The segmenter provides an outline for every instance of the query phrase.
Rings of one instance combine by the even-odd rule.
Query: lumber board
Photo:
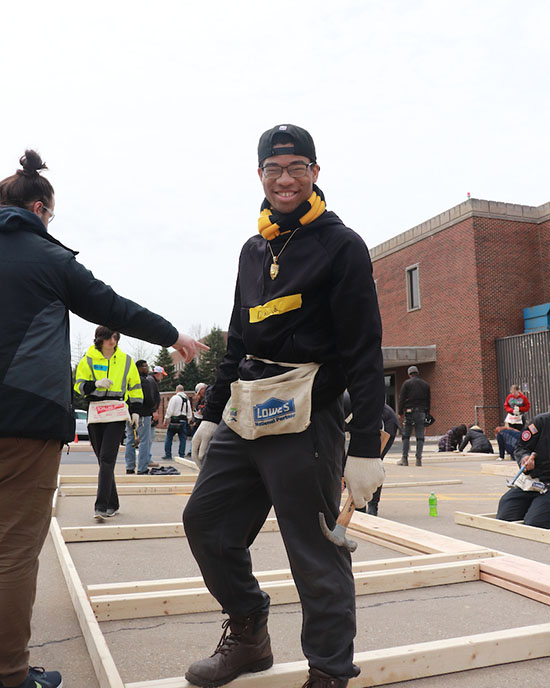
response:
[[[384,483],[383,486],[384,489],[393,488],[401,488],[423,486],[457,485],[459,484],[463,484],[463,481],[458,479],[450,479],[448,480],[432,480],[418,481],[404,482]]]
[[[499,475],[507,477],[514,477],[519,469],[517,463],[514,461],[501,461],[503,462],[498,462],[486,464],[486,463],[481,464],[481,472],[484,474]]]
[[[106,621],[214,611],[220,610],[220,605],[210,594],[205,587],[175,591],[161,591],[116,595],[90,596],[90,603],[98,621]],[[359,573],[354,576],[356,596],[363,595],[472,581],[479,581],[480,571],[479,561],[463,561],[423,566]],[[261,588],[270,596],[272,605],[286,604],[299,602],[298,593],[293,580],[265,581]]]
[[[548,656],[550,644],[550,624],[541,624],[479,634],[356,653],[353,661],[361,668],[361,675],[349,682],[349,688],[364,688],[409,680],[458,672]],[[232,688],[288,688],[301,688],[307,677],[307,663],[302,661],[274,665],[269,671],[243,675],[231,683]],[[125,688],[193,688],[182,676],[127,684]]]
[[[150,482],[146,484],[127,484],[117,485],[117,492],[121,495],[167,494],[179,494],[190,495],[194,487],[194,483],[179,483],[163,484],[155,481],[156,476],[144,476],[149,478]],[[63,496],[95,496],[97,492],[97,485],[61,485],[61,492]]]
[[[116,474],[115,478],[117,485],[122,484],[146,484],[150,482],[171,483],[195,483],[198,475],[185,474],[175,475],[149,474],[143,475],[133,474]],[[69,485],[87,485],[91,484],[97,487],[98,477],[97,475],[59,475],[60,484],[64,486]]]
[[[353,537],[357,532],[375,536],[386,542],[405,546],[423,553],[446,553],[465,551],[478,551],[485,548],[479,545],[459,540],[389,520],[355,511],[352,517],[348,531],[348,536]]]
[[[124,684],[117,669],[104,637],[95,618],[79,576],[63,539],[59,525],[56,518],[51,518],[50,531],[59,561],[82,632],[99,684],[101,688],[124,688]]]
[[[473,560],[478,562],[483,559],[500,555],[492,549],[479,552],[467,552],[459,553],[422,555],[352,563],[352,569],[354,574],[371,571],[381,571],[385,570]],[[204,583],[202,577],[194,577],[125,582],[106,584],[89,584],[86,589],[89,596],[98,595],[123,594],[164,590],[178,590],[203,587]],[[256,579],[262,584],[266,581],[291,580],[293,576],[289,568],[254,572]]]
[[[61,529],[65,542],[81,542],[148,539],[159,538],[182,537],[186,536],[182,522],[173,522],[175,523],[153,524],[117,525],[105,525],[65,527]],[[260,532],[277,532],[279,528],[277,520],[269,517],[264,524]]]
[[[545,594],[535,590],[493,575],[485,573],[480,573],[480,580],[497,586],[544,604],[550,605],[550,595]]]
[[[423,454],[422,459],[423,464],[452,463],[474,462],[478,462],[481,460],[486,460],[492,456],[484,453],[473,453],[467,452],[463,453],[455,452],[433,452],[431,453]],[[387,457],[383,460],[389,464],[397,464],[401,461],[400,457]],[[408,467],[415,469],[414,463]]]
[[[483,573],[483,580],[546,604],[550,604],[550,565],[510,555],[504,555],[496,561],[480,561],[480,577]]]
[[[199,471],[197,466],[194,461],[189,459],[178,457],[174,457],[174,461],[177,463],[181,464],[190,468],[198,473]]]
[[[520,522],[512,522],[496,519],[496,515],[490,514],[484,514],[478,515],[457,511],[454,516],[455,523],[476,528],[511,536],[535,541],[543,543],[550,543],[550,530],[527,525]]]
[[[353,529],[353,524],[349,524],[347,532],[347,537],[353,540],[360,539],[378,546],[392,550],[403,554],[407,554],[411,556],[415,556],[425,554],[424,550],[420,548],[409,547],[402,544],[398,543],[357,530]]]
[[[58,473],[57,480],[57,486],[53,496],[52,502],[51,517],[55,516],[57,507],[58,495],[59,497],[60,477]]]

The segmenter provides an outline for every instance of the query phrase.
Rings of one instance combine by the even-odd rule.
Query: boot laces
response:
[[[230,618],[223,620],[222,624],[223,632],[219,642],[214,652],[214,655],[218,653],[225,655],[229,653],[235,646],[239,644],[240,639],[240,635],[230,632],[228,635],[228,628],[230,631]]]

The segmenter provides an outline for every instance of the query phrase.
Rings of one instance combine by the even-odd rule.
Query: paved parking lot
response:
[[[358,597],[358,622],[357,651],[383,648],[550,621],[550,607],[482,582],[474,582]],[[425,465],[420,468],[396,466],[401,447],[399,439],[386,460],[387,482],[412,482],[420,480],[462,480],[461,484],[433,487],[423,486],[383,489],[379,512],[380,517],[550,564],[549,545],[457,525],[453,517],[455,510],[477,513],[494,512],[500,495],[506,488],[503,476],[482,474],[479,466],[495,457],[472,460],[457,454],[451,461],[440,461],[432,443],[427,447]],[[221,615],[213,612],[182,616],[157,617],[101,623],[102,630],[125,683],[183,675],[188,663],[213,650],[221,633]],[[51,542],[49,537],[41,558],[38,595],[33,622],[32,663],[63,671],[65,686],[98,686]],[[84,584],[192,576],[200,575],[184,538],[70,544],[69,550]],[[471,688],[500,688],[508,683],[533,688],[548,686],[550,658],[395,684],[404,688],[433,688],[463,686]],[[123,496],[117,524],[178,522],[187,497],[181,494]],[[270,624],[276,662],[300,660],[300,606],[292,604],[273,607]],[[279,533],[261,533],[252,549],[256,571],[288,567]],[[92,525],[93,497],[59,497],[57,514],[61,525]],[[96,459],[81,442],[78,450],[62,457],[62,474],[94,474]],[[396,552],[362,541],[353,557],[357,561],[403,556]],[[429,517],[428,496],[432,488],[438,496],[438,517]],[[155,443],[153,457],[161,457],[162,443]],[[121,452],[116,472],[124,473],[124,460]]]

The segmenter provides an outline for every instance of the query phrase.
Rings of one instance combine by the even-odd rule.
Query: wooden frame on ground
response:
[[[472,580],[484,581],[550,605],[550,566],[484,548],[473,544],[384,519],[356,512],[351,520],[350,536],[362,538],[411,556],[353,564],[358,594],[396,590]],[[174,524],[93,527],[96,532],[83,528],[60,528],[57,518],[52,518],[51,533],[63,572],[101,688],[192,688],[183,677],[124,683],[114,662],[96,617],[111,618],[116,605],[123,618],[140,618],[149,613],[190,613],[218,607],[204,587],[201,578],[175,579],[164,581],[145,581],[89,586],[87,596],[71,557],[65,541],[97,541],[101,529],[111,539],[141,539],[145,537],[183,537],[183,528],[174,534]],[[363,670],[359,677],[350,681],[349,688],[360,688],[547,656],[550,652],[550,623],[358,653],[354,660]],[[300,661],[274,665],[268,672],[240,677],[230,684],[236,688],[253,688],[261,681],[262,688],[299,688],[307,678],[307,662]],[[297,599],[289,570],[258,572],[258,578],[270,593],[273,603],[285,604]],[[275,529],[273,518],[267,525],[267,529]],[[106,597],[111,611],[105,614]],[[199,599],[198,603],[191,601],[192,596]]]
[[[550,544],[550,530],[542,528],[526,525],[521,521],[511,521],[498,520],[495,513],[481,514],[477,515],[464,512],[456,511],[454,517],[455,523],[459,524],[512,536]]]

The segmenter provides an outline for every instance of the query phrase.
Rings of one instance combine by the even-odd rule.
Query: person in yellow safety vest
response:
[[[134,362],[131,357],[118,348],[120,334],[104,326],[97,326],[95,333],[94,345],[90,347],[79,363],[76,371],[74,389],[90,403],[88,414],[88,431],[91,443],[99,464],[98,487],[95,505],[94,518],[101,522],[119,512],[119,502],[114,475],[114,470],[119,449],[124,432],[129,409],[132,428],[137,430],[143,399],[140,377]],[[121,400],[127,404],[121,405]]]

